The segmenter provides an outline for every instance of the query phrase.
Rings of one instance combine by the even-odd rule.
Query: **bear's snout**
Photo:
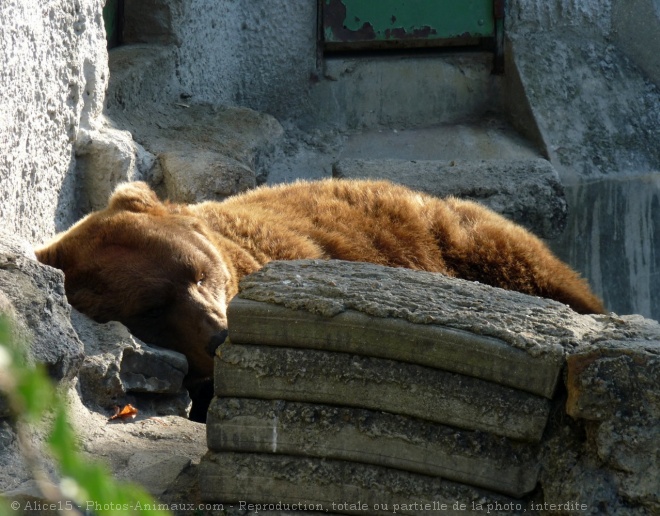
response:
[[[219,332],[215,333],[210,339],[207,345],[207,350],[210,356],[214,356],[217,349],[220,345],[224,343],[228,335],[228,330],[224,329]]]

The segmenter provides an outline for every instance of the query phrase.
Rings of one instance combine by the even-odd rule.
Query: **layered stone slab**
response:
[[[405,361],[477,377],[551,398],[568,349],[599,332],[599,324],[594,318],[577,314],[565,305],[553,301],[433,273],[339,261],[305,260],[301,261],[273,262],[242,280],[240,293],[230,304],[228,311],[230,339],[235,342],[331,350]]]
[[[210,407],[207,420],[208,446],[210,450],[277,454],[335,459],[385,466],[464,483],[518,497],[530,492],[535,488],[538,476],[538,467],[533,447],[507,439],[480,432],[463,431],[419,419],[357,408],[292,402],[229,398],[215,398]]]
[[[537,450],[549,417],[550,402],[568,351],[598,334],[599,322],[558,303],[437,274],[337,261],[274,262],[242,280],[240,293],[228,306],[229,340],[217,350],[214,401],[209,412],[207,431],[210,451],[200,467],[202,498],[213,501],[269,503],[305,501],[321,504],[323,511],[350,514],[392,514],[395,503],[398,513],[485,513],[488,501],[501,500],[499,509],[494,504],[487,510],[509,514],[525,507],[504,505],[507,496],[523,497],[534,490],[538,481]],[[337,503],[353,501],[367,505],[338,507]],[[376,504],[385,502],[390,506],[384,513]],[[444,503],[443,509],[421,504]]]
[[[335,351],[383,358],[422,365],[472,376],[551,398],[556,386],[562,362],[559,357],[547,355],[535,357],[496,338],[438,325],[412,323],[404,319],[379,317],[352,310],[347,310],[332,317],[314,314],[304,310],[295,310],[270,303],[253,301],[237,297],[229,304],[228,313],[231,342],[241,344],[257,344]]]
[[[202,499],[210,503],[220,503],[229,508],[241,507],[245,510],[268,510],[278,504],[301,511],[318,511],[331,513],[383,515],[400,514],[414,515],[461,514],[522,514],[526,505],[516,500],[445,480],[377,466],[330,460],[251,453],[209,452],[200,463],[200,488]]]
[[[226,343],[218,348],[214,381],[215,396],[273,399],[358,407],[416,417],[460,428],[483,431],[520,440],[535,442],[540,441],[549,413],[549,401],[531,394],[474,378],[431,368],[384,359],[321,351]]]

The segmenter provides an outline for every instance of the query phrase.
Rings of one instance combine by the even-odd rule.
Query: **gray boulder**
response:
[[[658,381],[660,377],[660,323],[637,316],[610,317],[601,334],[602,340],[590,343],[567,357],[567,392],[566,411],[578,425],[577,429],[573,426],[553,427],[546,445],[543,463],[542,480],[545,492],[555,498],[577,496],[597,501],[600,510],[618,514],[656,514],[660,512],[660,456],[657,451],[660,440],[660,389]]]
[[[190,399],[182,384],[188,368],[185,356],[179,353],[154,346],[146,345],[131,335],[125,326],[117,322],[97,323],[73,309],[72,314],[72,323],[85,344],[86,357],[81,367],[79,377],[82,399],[87,405],[107,409],[129,402],[135,405],[142,412],[163,415],[179,415],[186,418],[190,408]]]
[[[21,350],[28,365],[43,364],[51,378],[65,388],[75,383],[75,379],[83,360],[83,346],[72,327],[69,319],[70,309],[64,293],[63,276],[60,271],[36,262],[31,247],[27,242],[5,233],[0,233],[0,313],[12,320],[12,338]],[[0,488],[8,498],[22,502],[42,500],[23,457],[26,443],[34,449],[35,458],[47,472],[54,473],[53,462],[39,452],[43,435],[42,430],[28,427],[24,432],[25,442],[21,447],[16,431],[15,425],[6,418],[12,414],[5,399],[0,399],[0,477]]]
[[[18,337],[26,347],[26,357],[29,363],[43,363],[52,379],[59,381],[70,381],[75,377],[84,357],[83,345],[71,325],[69,317],[71,309],[64,292],[64,279],[61,271],[41,264],[23,254],[16,254],[15,251],[28,250],[27,245],[20,244],[17,240],[7,237],[8,245],[0,244],[0,292],[4,294],[5,300],[2,304],[15,322]]]
[[[205,200],[221,199],[231,195],[248,190],[256,185],[256,176],[254,171],[246,164],[217,152],[207,151],[170,151],[159,154],[156,170],[158,175],[162,175],[167,197],[178,202],[193,203]]]
[[[84,213],[104,208],[112,191],[121,182],[143,180],[147,180],[154,163],[155,157],[134,141],[130,133],[107,126],[88,132],[81,138],[76,147],[76,163],[79,174],[82,180],[81,209]]]
[[[284,130],[277,120],[271,116],[245,108],[219,106],[207,104],[187,104],[183,102],[169,105],[148,104],[136,111],[113,109],[108,112],[117,125],[129,130],[135,139],[149,152],[156,156],[156,162],[149,174],[149,180],[161,196],[166,197],[174,201],[190,203],[223,198],[249,189],[265,181],[268,171],[266,164],[282,139]]]

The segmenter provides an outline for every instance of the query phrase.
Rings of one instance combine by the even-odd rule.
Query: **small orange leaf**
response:
[[[121,411],[117,405],[115,408],[115,414],[109,418],[109,421],[117,419],[125,420],[132,419],[136,417],[138,413],[138,409],[137,409],[130,404],[126,404]]]

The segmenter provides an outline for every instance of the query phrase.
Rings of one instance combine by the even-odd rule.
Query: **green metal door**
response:
[[[503,13],[503,0],[321,0],[321,19],[323,44],[326,50],[340,50],[366,48],[410,47],[478,44],[485,39],[495,39]]]

